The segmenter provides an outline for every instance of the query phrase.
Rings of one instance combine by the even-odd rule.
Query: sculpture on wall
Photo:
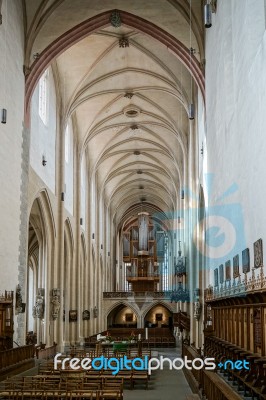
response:
[[[52,317],[55,321],[57,319],[59,314],[60,308],[60,289],[52,289],[52,301],[51,299],[52,307]]]
[[[194,291],[194,318],[198,321],[199,321],[201,314],[202,309],[201,304],[199,300],[200,298],[200,290],[201,289],[197,288]]]
[[[194,302],[194,318],[197,320],[199,320],[201,315],[201,305],[199,301],[195,301],[197,302]]]
[[[41,319],[43,318],[44,314],[44,300],[42,296],[41,295],[37,295],[36,300],[36,316]]]
[[[38,293],[36,297],[35,305],[33,308],[33,317],[36,318],[36,317],[42,319],[43,319],[44,315],[44,289],[38,289]]]

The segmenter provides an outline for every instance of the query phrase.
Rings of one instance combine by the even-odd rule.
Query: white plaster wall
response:
[[[198,150],[197,148],[198,156],[198,163],[199,179],[202,186],[204,183],[205,166],[206,162],[207,155],[206,146],[206,132],[205,115],[205,111],[204,102],[201,93],[198,93],[198,100],[197,105],[198,103],[197,112],[197,123],[198,145]]]
[[[33,94],[31,104],[31,135],[30,158],[30,164],[37,174],[53,193],[55,193],[55,151],[56,129],[56,96],[53,76],[51,68],[49,68],[48,89],[48,123],[45,125],[39,115],[39,83],[37,86]],[[42,164],[42,159],[44,155],[47,163],[44,167]]]
[[[65,190],[64,188],[65,196],[65,207],[68,212],[72,215],[73,215],[73,189],[74,191],[73,182],[73,175],[74,177],[73,170],[74,165],[73,160],[74,160],[73,137],[73,127],[72,122],[70,119],[68,123],[69,131],[69,148],[68,161],[65,160]],[[67,144],[67,136],[65,139],[65,147]]]
[[[253,243],[261,237],[266,245],[266,211],[265,207],[266,189],[266,165],[265,161],[266,147],[266,54],[265,7],[264,0],[229,0],[218,2],[217,15],[213,14],[213,26],[206,30],[206,70],[207,128],[208,172],[215,174],[210,195],[210,205],[229,206],[229,219],[235,217],[232,205],[236,203],[243,212],[244,229],[237,233],[238,237],[244,232],[245,236],[245,245],[238,249],[241,258],[241,252],[246,246],[250,248],[251,269],[254,265]],[[236,191],[223,199],[219,199],[232,184],[238,185]],[[218,267],[219,263],[210,260],[211,267]],[[240,217],[240,211],[236,211]],[[213,280],[213,272],[210,279]]]
[[[22,152],[22,136],[24,109],[24,95],[23,52],[24,44],[23,21],[22,4],[18,1],[5,1],[2,5],[3,22],[0,26],[0,109],[4,108],[7,109],[7,121],[6,125],[0,123],[0,157],[1,161],[0,172],[0,186],[1,190],[0,201],[0,269],[1,274],[0,285],[0,292],[4,290],[15,290],[15,286],[17,282],[18,276],[19,238],[20,214],[20,196]]]

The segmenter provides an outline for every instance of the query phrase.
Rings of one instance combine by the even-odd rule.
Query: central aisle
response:
[[[124,400],[135,400],[139,399],[144,400],[171,400],[175,399],[182,400],[187,400],[187,396],[191,395],[193,394],[187,382],[182,370],[180,371],[166,369],[162,370],[158,370],[153,372],[150,379],[149,384],[149,389],[146,391],[143,385],[137,385],[134,390],[130,390],[124,389]],[[162,355],[171,359],[178,357],[180,357],[180,353],[176,353],[178,349],[172,349],[158,349],[158,352],[154,352],[153,356],[158,353],[159,356]]]

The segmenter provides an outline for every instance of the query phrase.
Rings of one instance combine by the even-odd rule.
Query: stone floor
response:
[[[170,400],[174,399],[181,400],[188,400],[192,394],[192,392],[188,384],[182,371],[172,370],[166,369],[153,371],[149,383],[149,389],[147,390],[141,385],[136,386],[134,390],[124,390],[124,400],[135,400],[139,399],[143,400]],[[174,348],[164,349],[163,348],[156,351],[152,352],[152,356],[158,356],[162,355],[171,359],[181,356],[178,348]]]

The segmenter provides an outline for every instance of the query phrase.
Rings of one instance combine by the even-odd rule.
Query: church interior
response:
[[[144,399],[217,400],[266,399],[266,271],[264,265],[263,249],[266,238],[265,184],[266,124],[266,0],[0,0],[0,272],[0,399],[63,399],[129,400]],[[100,369],[101,356],[113,368],[115,358],[127,357],[137,368],[131,370],[123,366],[115,376],[108,368]],[[72,368],[72,360],[89,358],[96,369]],[[164,356],[169,360],[161,370],[153,365]],[[152,373],[140,368],[144,359],[151,363]],[[213,368],[206,368],[209,359],[214,360]],[[183,367],[176,367],[176,357]],[[55,369],[56,358],[61,366]]]

